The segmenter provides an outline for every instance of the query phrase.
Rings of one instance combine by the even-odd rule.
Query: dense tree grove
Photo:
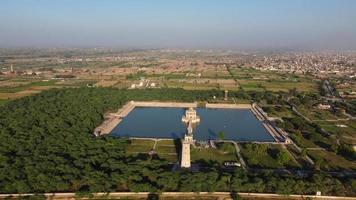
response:
[[[32,96],[9,102],[0,108],[0,193],[51,192],[60,192],[69,191],[84,192],[107,191],[238,191],[292,193],[313,193],[319,189],[327,194],[342,195],[356,195],[352,189],[356,184],[355,180],[351,178],[338,179],[322,174],[316,174],[312,177],[302,178],[291,175],[274,174],[269,171],[256,174],[249,174],[241,169],[226,171],[222,170],[217,163],[206,163],[206,168],[202,168],[200,172],[171,172],[172,166],[167,161],[145,155],[139,155],[135,157],[125,157],[125,148],[127,140],[106,136],[97,138],[93,136],[92,132],[95,127],[101,123],[104,112],[116,109],[129,100],[154,100],[203,101],[215,96],[219,98],[223,98],[223,91],[187,91],[179,89],[125,90],[105,88],[78,88],[72,89],[51,90]],[[253,95],[245,93],[231,94],[252,99]],[[284,155],[280,155],[282,161]]]

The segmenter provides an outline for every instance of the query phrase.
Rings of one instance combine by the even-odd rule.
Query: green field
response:
[[[173,141],[175,140],[162,140],[157,142],[156,149],[157,155],[159,158],[167,160],[171,162],[177,162],[180,154],[180,147],[179,140]],[[177,144],[178,146],[178,147],[176,146]]]
[[[348,160],[341,156],[329,151],[314,150],[312,151],[308,151],[308,155],[313,159],[316,164],[321,166],[319,167],[323,170],[344,170],[342,169],[351,170],[356,170],[356,162],[355,162]]]
[[[268,71],[261,71],[251,68],[244,67],[246,68],[238,68],[230,69],[230,74],[236,79],[238,84],[246,91],[274,91],[272,92],[282,91],[286,92],[291,89],[295,88],[299,91],[312,92],[317,92],[317,85],[315,81],[309,77],[304,76],[300,75],[295,75],[284,73],[280,73]]]
[[[291,155],[284,149],[279,145],[256,144],[244,144],[242,145],[241,146],[241,153],[248,166],[255,168],[267,168],[271,169],[282,168],[300,168],[301,166],[293,160]],[[285,157],[284,159],[279,159],[278,156],[281,152]]]
[[[317,89],[316,85],[315,83],[301,82],[291,82],[287,81],[271,80],[265,81],[267,80],[259,80],[243,79],[239,79],[238,81],[240,86],[245,90],[255,90],[259,91],[264,90],[275,92],[281,91],[288,92],[288,90],[294,89],[295,87],[298,91],[302,91],[315,92]]]
[[[263,110],[267,113],[269,117],[276,117],[281,118],[285,117],[286,118],[290,118],[294,116],[294,113],[289,108],[285,107],[279,107],[273,106],[275,107],[268,106],[270,107],[262,107]]]
[[[152,150],[154,143],[154,141],[150,140],[130,140],[130,144],[127,146],[126,150],[126,154],[129,155],[135,155],[141,153],[148,153]]]
[[[315,107],[303,105],[299,105],[297,109],[298,109],[299,112],[311,120],[334,120],[340,118],[346,118],[346,116],[342,115],[336,116],[338,115],[334,115],[331,111],[327,110],[322,110]]]
[[[341,140],[345,142],[346,143],[350,143],[355,144],[356,140],[356,120],[344,120],[346,121],[328,122],[315,122],[328,132],[334,135],[336,135],[341,136]],[[336,125],[345,125],[348,127],[339,127]],[[351,140],[347,138],[354,138],[354,140]]]
[[[224,143],[225,148],[221,147],[223,146],[218,144],[216,149],[212,148],[196,148],[192,147],[191,150],[191,158],[193,162],[201,161],[202,160],[206,162],[211,162],[209,161],[217,162],[221,164],[222,164],[226,161],[237,161],[237,159],[235,149],[233,145],[229,143]]]
[[[17,86],[13,87],[0,87],[0,93],[12,93],[19,92],[25,90],[31,89],[31,87],[46,86],[53,86],[58,81],[52,80],[48,81],[32,81],[32,82]],[[22,82],[26,80],[24,80],[17,80],[17,82]]]

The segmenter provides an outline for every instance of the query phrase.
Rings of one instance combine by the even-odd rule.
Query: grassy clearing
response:
[[[218,88],[218,84],[214,83],[206,84],[186,83],[176,82],[167,82],[167,87],[172,88],[182,88],[188,90],[207,90],[216,89]]]
[[[300,75],[293,75],[285,73],[279,73],[267,71],[261,71],[250,68],[234,68],[236,69],[231,69],[231,73],[233,77],[237,79],[237,81],[244,90],[249,91],[253,90],[262,91],[266,90],[269,91],[287,91],[296,87],[298,91],[304,91],[313,92],[317,91],[317,84],[313,80],[308,77]]]
[[[14,93],[0,93],[0,99],[5,100],[20,98],[26,96],[27,96],[38,93],[41,91],[31,90],[25,90],[23,91],[22,91]]]
[[[297,107],[298,111],[311,120],[334,120],[340,118],[345,118],[345,116],[338,116],[334,115],[331,111],[327,110],[321,110],[317,108],[303,105],[301,105]]]
[[[348,160],[343,157],[336,154],[332,152],[326,151],[316,150],[312,150],[314,151],[308,151],[308,155],[316,162],[314,163],[319,163],[321,169],[326,170],[345,170],[343,169],[350,170],[356,170],[356,163]]]
[[[268,113],[268,116],[273,117],[278,117],[282,118],[283,117],[290,118],[294,117],[295,114],[289,109],[285,107],[262,107],[263,110]]]
[[[269,81],[264,80],[260,80],[242,79],[238,79],[238,82],[243,89],[248,90],[255,90],[253,89],[260,90],[264,90],[276,92],[281,91],[287,92],[289,90],[295,88],[297,88],[298,91],[313,92],[317,90],[317,86],[315,83],[301,82],[280,81],[276,80],[267,80]]]
[[[242,145],[241,146],[241,153],[243,157],[247,163],[250,167],[259,168],[267,168],[271,169],[282,168],[300,168],[301,166],[293,160],[290,154],[284,149],[279,145],[254,144],[244,144]],[[284,155],[284,158],[279,158],[279,154]]]
[[[212,148],[191,148],[191,158],[193,162],[196,161],[203,160],[208,162],[210,161],[214,161],[219,163],[222,164],[226,161],[237,161],[237,159],[235,149],[233,145],[229,143],[225,143],[224,146],[225,146],[223,149],[222,145],[218,145],[216,149]]]
[[[152,140],[145,140],[141,139],[143,140],[139,139],[132,139],[131,141],[131,145],[138,145],[145,146],[149,146],[153,147],[154,143],[154,141]]]
[[[156,147],[156,151],[158,154],[162,154],[166,153],[170,154],[173,153],[177,153],[176,148],[175,146],[158,146]]]
[[[131,155],[141,153],[148,153],[152,150],[154,143],[154,141],[148,140],[137,140],[133,139],[135,140],[131,140],[129,145],[128,145],[126,149],[126,153],[127,155]]]
[[[176,147],[175,141],[173,140],[162,140],[157,142],[156,149],[157,155],[160,159],[164,159],[171,162],[175,162],[174,163],[178,161],[179,152],[177,152],[177,149],[180,149],[180,147]]]
[[[157,142],[157,146],[162,146],[166,145],[173,146],[175,145],[174,140],[161,140]]]
[[[347,120],[347,121],[329,122],[315,122],[319,125],[324,129],[330,133],[334,135],[337,135],[351,137],[356,137],[356,120]],[[336,125],[345,125],[348,127],[339,127]],[[346,140],[345,142],[347,142]]]
[[[41,92],[41,91],[48,90],[54,88],[73,87],[84,86],[89,82],[87,81],[83,81],[83,80],[78,82],[78,80],[63,81],[51,80],[47,81],[21,80],[23,79],[18,80],[14,79],[16,80],[7,81],[6,83],[2,83],[2,85],[0,85],[0,99],[14,99],[19,98]]]

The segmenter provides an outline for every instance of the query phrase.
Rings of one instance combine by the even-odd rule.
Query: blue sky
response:
[[[0,47],[106,47],[129,48],[198,48],[243,49],[261,49],[265,48],[280,49],[284,48],[293,49],[356,49],[356,0],[351,0],[0,0]]]

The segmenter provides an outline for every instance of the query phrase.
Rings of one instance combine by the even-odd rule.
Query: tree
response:
[[[306,157],[307,156],[307,152],[308,152],[306,148],[302,148],[301,155],[302,157]]]
[[[218,134],[218,136],[220,140],[224,140],[225,136],[225,133],[222,131],[221,130]]]
[[[282,150],[278,152],[277,156],[277,160],[279,164],[283,165],[289,162],[291,158],[290,157],[288,153],[286,151]]]

